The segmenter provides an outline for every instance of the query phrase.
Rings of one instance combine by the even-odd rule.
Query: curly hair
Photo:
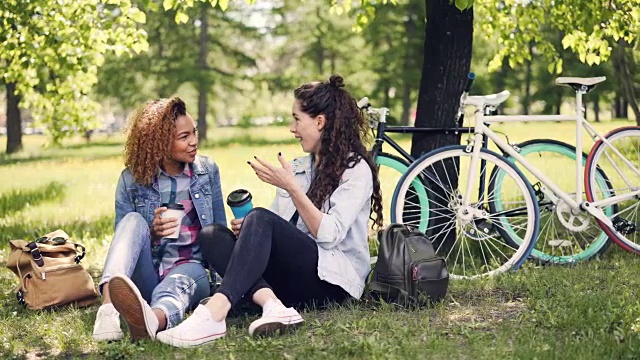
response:
[[[129,119],[127,130],[127,137],[124,148],[124,164],[131,172],[136,182],[145,185],[151,185],[156,174],[163,161],[169,159],[171,146],[175,130],[175,119],[186,114],[186,106],[183,100],[178,97],[173,97],[169,99],[165,98],[149,101],[133,112]]]
[[[324,202],[337,188],[344,172],[348,168],[352,168],[362,159],[366,161],[371,170],[373,183],[372,204],[372,210],[370,217],[374,222],[373,226],[382,227],[383,218],[382,209],[382,199],[377,167],[364,145],[369,135],[368,126],[355,100],[344,88],[344,79],[338,75],[332,75],[328,82],[315,82],[304,84],[294,91],[295,98],[299,101],[301,110],[313,118],[323,114],[326,120],[320,140],[321,144],[318,155],[321,160],[316,176],[313,180],[307,194],[316,207],[321,209]],[[372,213],[376,215],[375,220]]]

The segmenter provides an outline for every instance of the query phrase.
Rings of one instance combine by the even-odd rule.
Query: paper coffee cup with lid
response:
[[[177,218],[177,225],[174,230],[170,235],[165,236],[166,238],[175,239],[179,237],[182,220],[185,214],[183,205],[179,203],[165,203],[161,206],[167,208],[166,212],[161,213],[161,218]]]
[[[248,212],[252,209],[252,197],[251,193],[247,190],[243,189],[238,189],[233,191],[228,195],[227,200],[227,204],[231,209],[236,219],[244,218]]]

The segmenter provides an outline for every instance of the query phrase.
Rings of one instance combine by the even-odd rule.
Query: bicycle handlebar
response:
[[[357,104],[358,108],[363,109],[367,108],[370,106],[369,99],[368,97],[364,97],[358,101]]]
[[[476,74],[473,72],[469,72],[467,78],[467,82],[464,89],[464,92],[468,93],[470,91],[474,81],[476,78]]]

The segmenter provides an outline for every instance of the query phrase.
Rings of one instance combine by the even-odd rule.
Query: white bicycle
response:
[[[455,277],[472,277],[492,275],[521,266],[531,252],[540,260],[565,259],[570,262],[579,260],[578,253],[586,259],[605,247],[608,239],[597,230],[596,224],[612,239],[626,250],[640,254],[640,244],[638,231],[640,195],[640,127],[626,127],[617,129],[605,135],[598,133],[584,118],[582,96],[606,78],[557,78],[556,84],[571,86],[576,92],[575,115],[513,115],[483,116],[487,105],[499,105],[494,96],[469,96],[465,103],[475,108],[475,122],[473,138],[467,146],[453,146],[437,149],[424,155],[413,163],[397,184],[392,202],[392,222],[402,222],[407,215],[407,204],[428,204],[428,232],[436,246],[436,252],[446,259],[451,274]],[[522,156],[518,147],[510,144],[489,128],[490,123],[519,121],[574,121],[576,125],[576,144],[574,156],[575,181],[565,182],[567,166],[557,167],[553,162],[553,152],[543,151],[532,153],[550,155],[539,161],[535,161],[536,156]],[[542,239],[536,244],[540,230],[544,234],[548,229],[539,227],[542,216],[558,219],[548,224],[560,224],[564,230],[550,232],[563,236]],[[583,130],[597,141],[587,156],[582,150]],[[493,141],[505,156],[482,147],[487,138]],[[425,190],[418,193],[413,189],[418,182],[425,184]],[[591,242],[582,233],[599,233]]]

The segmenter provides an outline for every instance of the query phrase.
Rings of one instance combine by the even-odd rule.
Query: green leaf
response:
[[[138,23],[142,24],[146,23],[146,14],[138,9],[139,8],[131,8],[129,11],[129,18]]]
[[[175,3],[175,1],[173,0],[164,0],[163,3],[163,7],[165,11],[166,11],[174,7]]]
[[[572,34],[566,34],[562,40],[562,45],[564,49],[566,49],[572,46],[575,42],[575,36]]]
[[[221,9],[221,10],[225,11],[228,7],[229,3],[229,0],[218,0],[218,3]]]
[[[132,44],[132,49],[138,54],[148,51],[149,45],[147,41],[139,41]]]
[[[185,23],[189,20],[189,16],[185,13],[181,11],[177,11],[175,17],[175,22],[178,24]]]
[[[558,59],[556,69],[556,74],[561,74],[563,70],[563,59],[559,58],[561,59]]]
[[[467,9],[471,3],[470,0],[455,0],[455,5],[458,9],[463,10]]]

